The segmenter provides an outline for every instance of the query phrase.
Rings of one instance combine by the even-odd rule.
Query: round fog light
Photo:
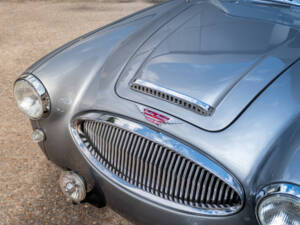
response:
[[[69,199],[76,203],[80,203],[81,201],[85,199],[86,195],[86,186],[84,181],[83,178],[76,173],[71,171],[63,171],[61,175],[59,181],[60,187],[65,196]]]

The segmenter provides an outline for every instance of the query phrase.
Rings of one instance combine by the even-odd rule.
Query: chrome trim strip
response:
[[[20,80],[24,80],[30,84],[34,89],[39,96],[40,96],[43,107],[43,114],[41,117],[41,118],[29,118],[32,120],[37,120],[39,119],[48,117],[49,113],[50,115],[51,104],[49,95],[46,89],[43,84],[38,78],[31,74],[25,74],[21,76],[15,81],[15,83]]]
[[[256,195],[257,206],[261,200],[271,195],[278,194],[284,194],[293,196],[299,199],[300,201],[300,186],[294,185],[295,184],[279,183],[276,184],[273,184],[265,187]]]
[[[199,215],[224,216],[233,214],[237,212],[243,207],[244,201],[244,192],[239,182],[224,169],[208,158],[191,148],[161,133],[151,129],[143,125],[118,117],[102,113],[89,113],[75,119],[72,123],[70,129],[75,142],[80,151],[83,155],[92,165],[97,170],[107,178],[120,186],[126,190],[152,202],[157,203],[171,209],[187,213]],[[107,169],[96,159],[95,154],[87,149],[80,136],[82,133],[80,129],[80,123],[84,120],[91,120],[100,121],[114,125],[149,139],[174,150],[217,176],[234,189],[239,195],[241,199],[241,205],[220,210],[216,209],[206,209],[196,208],[179,204],[156,196],[142,190],[128,183],[116,175],[112,173]]]
[[[287,6],[300,6],[300,1],[298,0],[251,0],[255,3],[268,4],[272,5],[273,4],[277,4]]]
[[[186,102],[191,103],[201,108],[206,114],[207,115],[211,115],[214,109],[213,108],[213,107],[204,102],[187,95],[181,93],[158,85],[153,83],[148,82],[140,79],[135,79],[131,84],[131,86],[135,85],[140,85],[147,88],[151,88],[152,89],[163,93],[174,97],[182,100]],[[167,101],[171,103],[173,102],[169,101]]]

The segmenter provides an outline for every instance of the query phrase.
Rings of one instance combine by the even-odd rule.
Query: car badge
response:
[[[163,124],[180,124],[181,122],[176,119],[161,113],[149,108],[139,105],[137,105],[137,106],[139,110],[144,116],[147,121],[157,126],[159,126]]]
[[[144,114],[146,120],[154,124],[160,126],[163,122],[164,124],[166,123],[171,119],[165,116],[155,112],[149,109],[144,108],[143,114]]]

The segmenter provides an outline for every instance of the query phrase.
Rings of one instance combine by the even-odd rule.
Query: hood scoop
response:
[[[247,18],[229,16],[216,5],[209,1],[205,1],[191,7],[175,17],[157,31],[141,45],[121,71],[115,90],[120,97],[148,106],[186,121],[208,131],[220,131],[229,127],[262,92],[299,58],[299,46],[298,41],[300,37],[299,31],[285,25]],[[233,3],[227,7],[237,7]]]
[[[166,88],[150,82],[144,81],[139,79],[135,79],[131,84],[131,89],[140,92],[166,101],[170,103],[175,104],[184,108],[191,111],[204,116],[210,116],[212,113],[214,109],[209,105],[199,100],[184,94],[171,89]]]

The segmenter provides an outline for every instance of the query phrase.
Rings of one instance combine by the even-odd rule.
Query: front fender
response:
[[[299,61],[288,70],[272,85],[275,88],[273,92],[274,98],[271,105],[278,107],[280,103],[282,109],[272,115],[274,123],[282,124],[282,129],[273,136],[274,141],[270,147],[269,151],[266,154],[262,155],[263,160],[258,164],[256,186],[261,188],[272,183],[292,183],[300,185],[300,175],[299,171],[300,165],[300,100],[300,79],[299,75],[300,67],[300,63]]]

